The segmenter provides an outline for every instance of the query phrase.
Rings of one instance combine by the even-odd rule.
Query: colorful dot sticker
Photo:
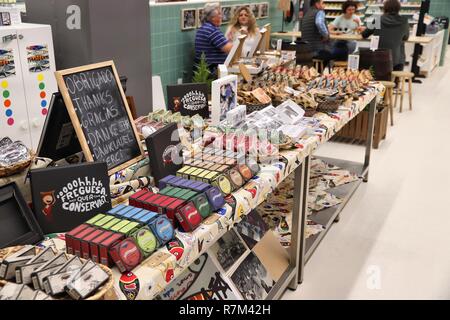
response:
[[[46,97],[46,92],[44,91],[43,90],[40,94],[41,99],[45,99]]]
[[[46,109],[42,109],[42,111],[41,111],[43,116],[46,116],[48,112],[48,110]]]
[[[44,109],[47,105],[47,102],[48,101],[44,100],[41,102],[41,105]]]
[[[44,90],[45,88],[45,83],[41,82],[39,85],[40,90]]]
[[[7,80],[0,81],[0,85],[3,90],[2,94],[5,100],[4,99],[3,103],[6,109],[5,114],[8,119],[7,120],[7,124],[10,126],[14,125],[14,119],[12,118],[13,114],[13,110],[10,108],[12,104],[11,100],[7,98],[9,98],[11,94],[9,90],[6,89],[10,86]]]
[[[39,74],[37,77],[38,81],[42,82],[44,79],[44,75],[43,74]]]
[[[42,74],[38,74],[37,77],[38,82],[39,82],[38,86],[41,91],[40,92],[41,103],[40,105],[42,108],[41,112],[43,116],[46,116],[48,112],[47,108],[46,110],[48,103],[46,99],[47,95],[47,94],[44,90],[46,86],[44,82],[44,75]]]

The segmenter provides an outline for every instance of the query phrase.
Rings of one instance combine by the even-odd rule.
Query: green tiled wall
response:
[[[184,83],[191,80],[194,55],[194,42],[196,29],[184,31],[181,30],[181,8],[199,8],[203,7],[204,3],[198,3],[188,4],[184,3],[179,5],[155,6],[151,6],[151,51],[152,69],[153,75],[160,75],[164,90],[167,84],[176,84],[178,79],[182,78]],[[255,0],[251,1],[223,1],[222,5],[231,5],[266,2],[270,2],[269,18],[257,20],[258,25],[261,26],[267,23],[272,23],[272,31],[276,31],[281,30],[282,16],[282,12],[276,9],[277,1],[271,0]],[[225,32],[227,25],[223,25],[221,29]]]
[[[433,16],[445,16],[450,17],[450,0],[431,0],[430,14]]]

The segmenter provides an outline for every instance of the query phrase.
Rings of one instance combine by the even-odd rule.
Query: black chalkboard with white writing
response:
[[[119,170],[142,158],[142,151],[134,124],[114,66],[112,62],[105,63],[56,72],[58,83],[85,155],[88,161],[105,161],[109,171],[115,168]]]

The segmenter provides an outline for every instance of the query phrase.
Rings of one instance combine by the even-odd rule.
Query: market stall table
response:
[[[182,233],[177,231],[175,236],[178,241],[182,242],[182,251],[175,256],[166,246],[160,249],[132,271],[133,276],[139,279],[141,290],[136,294],[136,299],[152,299],[159,294],[175,279],[225,234],[229,230],[253,209],[265,201],[267,197],[278,185],[290,175],[295,172],[294,198],[294,205],[290,254],[290,265],[268,295],[266,299],[277,299],[282,295],[286,288],[296,289],[298,283],[302,281],[304,266],[306,262],[325,235],[325,231],[311,241],[304,241],[305,236],[310,157],[318,146],[327,141],[347,123],[368,105],[370,105],[370,119],[368,129],[368,136],[372,138],[373,132],[376,100],[383,87],[378,83],[373,83],[362,97],[348,108],[341,107],[337,113],[331,117],[324,114],[320,117],[321,123],[327,127],[326,132],[306,137],[301,140],[295,149],[280,152],[285,162],[281,161],[267,165],[261,165],[261,172],[241,189],[233,193],[236,203],[235,208],[243,208],[243,213],[238,213],[228,204],[217,213],[206,219],[202,225],[192,233]],[[364,164],[358,164],[358,174],[367,182],[372,140],[368,138]],[[329,215],[326,225],[331,225],[336,219],[352,194],[360,183],[352,187],[344,202]],[[121,292],[121,278],[125,276],[114,268],[116,290],[119,294],[121,299],[126,299],[126,295]],[[248,191],[255,187],[258,189],[257,196]]]

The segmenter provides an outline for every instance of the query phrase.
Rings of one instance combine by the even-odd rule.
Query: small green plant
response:
[[[204,53],[202,53],[200,61],[198,65],[197,64],[197,69],[193,74],[193,82],[196,83],[207,83],[208,86],[211,91],[211,85],[213,80],[211,77],[211,73],[209,70],[208,65],[206,61],[206,57]]]
[[[372,64],[369,68],[369,72],[370,72],[373,78],[375,78],[375,70],[373,65]]]

